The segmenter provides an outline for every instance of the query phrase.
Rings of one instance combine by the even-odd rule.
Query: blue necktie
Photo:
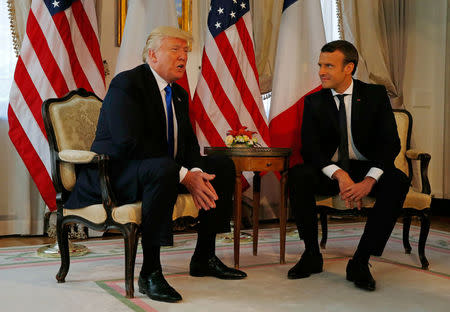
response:
[[[167,85],[164,89],[166,93],[166,100],[167,116],[168,136],[167,135],[168,143],[168,153],[169,157],[173,157],[174,155],[174,127],[173,120],[172,99],[172,89],[170,85]]]

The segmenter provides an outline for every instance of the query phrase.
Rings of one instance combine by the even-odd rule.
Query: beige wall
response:
[[[412,146],[429,152],[432,156],[429,171],[429,175],[433,194],[437,197],[443,197],[443,184],[444,176],[449,176],[448,172],[444,173],[444,114],[446,85],[445,84],[445,65],[448,61],[449,55],[446,45],[446,29],[448,0],[442,0],[424,1],[420,0],[411,0],[411,9],[408,13],[409,23],[404,91],[405,106],[412,113],[414,120]]]

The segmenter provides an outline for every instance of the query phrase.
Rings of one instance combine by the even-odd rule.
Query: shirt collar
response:
[[[353,80],[352,78],[352,81],[348,88],[341,94],[350,95],[352,95],[353,89],[353,84],[354,86]],[[340,93],[338,93],[333,89],[331,89],[332,95],[335,96],[339,94]]]
[[[150,66],[149,66],[155,78],[159,89],[161,93],[167,85],[170,84],[157,74],[157,72]]]

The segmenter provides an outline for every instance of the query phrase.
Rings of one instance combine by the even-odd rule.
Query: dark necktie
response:
[[[339,121],[340,141],[338,151],[339,161],[342,169],[348,172],[349,168],[349,156],[348,143],[347,120],[346,111],[345,107],[344,98],[345,94],[338,94],[337,97],[339,100]]]
[[[174,155],[174,127],[173,120],[172,99],[172,89],[170,85],[167,85],[164,89],[166,94],[166,98],[167,118],[168,134],[167,138],[168,142],[168,153],[169,157],[173,157]]]

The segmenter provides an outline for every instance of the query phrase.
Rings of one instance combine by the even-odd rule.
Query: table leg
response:
[[[235,215],[234,222],[234,256],[235,268],[238,269],[239,267],[239,263],[240,241],[240,231],[242,215],[242,172],[238,171],[236,172],[235,195],[235,212],[234,217]]]
[[[284,264],[285,262],[285,250],[286,234],[286,230],[287,208],[287,191],[286,187],[287,175],[287,171],[282,172],[281,183],[281,189],[280,212],[280,264]]]
[[[260,172],[254,172],[253,183],[253,256],[257,256],[258,238],[259,219],[260,197],[260,184],[261,180],[260,176]]]

